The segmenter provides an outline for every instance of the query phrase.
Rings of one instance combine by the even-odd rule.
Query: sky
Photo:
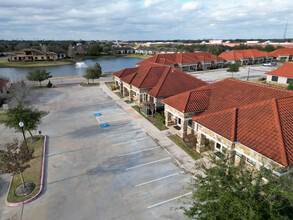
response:
[[[154,40],[195,39],[251,39],[262,38],[266,39],[283,38],[285,27],[288,20],[288,24],[286,38],[293,38],[293,0],[167,0],[50,0],[0,0],[0,39],[9,40],[13,39],[18,40],[92,40]]]

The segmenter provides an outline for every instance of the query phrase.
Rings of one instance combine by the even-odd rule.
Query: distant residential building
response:
[[[57,60],[58,58],[57,54],[53,52],[44,52],[34,49],[24,49],[24,50],[17,52],[11,55],[11,61],[42,61]]]
[[[286,85],[293,81],[293,63],[285,63],[285,64],[275,70],[271,71],[266,73],[267,77],[267,80],[265,80],[269,83],[281,84]]]
[[[264,62],[269,62],[273,60],[273,56],[271,55],[267,52],[260,51],[256,49],[249,49],[245,50],[234,50],[220,54],[219,57],[226,60],[230,63],[237,63],[240,65],[256,64],[260,64]]]
[[[222,44],[223,41],[221,40],[209,40],[209,44],[214,45]]]
[[[112,49],[114,55],[115,54],[131,54],[135,53],[135,49],[131,47],[115,47]]]
[[[87,55],[89,50],[87,46],[86,45],[82,45],[80,42],[79,44],[76,44],[78,45],[74,47],[75,54],[78,55]]]
[[[215,55],[213,55],[207,52],[192,52],[190,53],[183,53],[163,54],[159,54],[147,59],[137,63],[136,65],[140,65],[145,64],[150,62],[167,65],[169,66],[173,66],[184,72],[187,72],[201,70],[206,70],[212,68],[216,68],[223,67],[225,63],[225,60]]]

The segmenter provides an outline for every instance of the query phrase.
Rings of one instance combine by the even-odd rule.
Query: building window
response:
[[[255,166],[256,164],[256,163],[248,158],[247,157],[247,162],[250,164]]]
[[[287,84],[290,84],[288,83],[293,82],[293,78],[287,78]]]
[[[192,125],[193,121],[192,120],[188,120],[188,126],[192,128]]]
[[[178,118],[178,124],[181,124],[181,118]]]
[[[278,82],[278,76],[272,76],[272,81],[274,82]]]
[[[216,149],[220,150],[221,148],[221,146],[218,142],[216,145]]]

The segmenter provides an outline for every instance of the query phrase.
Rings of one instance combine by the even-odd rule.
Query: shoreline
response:
[[[78,56],[72,59],[66,59],[55,61],[43,61],[27,62],[23,61],[19,62],[20,61],[14,62],[9,61],[6,59],[1,59],[0,62],[0,69],[3,68],[7,68],[11,67],[16,68],[25,68],[38,67],[42,67],[57,66],[70,65],[74,64],[78,62],[82,62],[86,59],[108,58],[117,58],[121,57],[130,58],[137,58],[146,59],[152,56],[150,55],[132,54],[128,54],[126,55],[109,55],[89,56]]]

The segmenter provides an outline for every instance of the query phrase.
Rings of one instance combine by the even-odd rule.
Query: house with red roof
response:
[[[224,66],[225,62],[225,60],[215,55],[211,54],[207,52],[192,52],[188,53],[184,53],[162,54],[158,54],[154,56],[144,60],[137,63],[138,66],[141,65],[152,62],[153,63],[161,64],[171,66],[173,66],[184,72],[187,72],[200,70],[204,70],[212,68],[219,68]]]
[[[272,71],[265,73],[267,76],[266,82],[271,83],[283,85],[287,85],[291,82],[293,82],[293,63],[286,63],[284,64],[278,68]]]
[[[269,53],[270,56],[276,57],[277,60],[283,60],[287,62],[292,60],[293,56],[293,48],[281,48],[276,50],[275,50]]]
[[[177,130],[178,135],[182,137],[191,136],[195,136],[197,140],[195,150],[205,155],[212,153],[218,156],[227,155],[232,162],[238,165],[258,168],[262,166],[273,169],[276,174],[281,176],[293,166],[293,92],[288,90],[280,89],[268,86],[232,79],[226,79],[221,81],[182,93],[176,95],[162,100],[165,105],[165,117],[166,125],[173,130]]]
[[[267,52],[260,51],[256,49],[248,49],[246,50],[234,50],[227,52],[223,52],[223,53],[219,55],[219,57],[228,61],[228,63],[236,63],[240,65],[244,65],[259,64],[266,62],[270,62],[273,60],[273,56],[271,55]]]
[[[123,70],[117,72],[113,74],[115,76],[116,86],[118,86],[121,94],[124,96],[128,97],[130,101],[134,101],[138,104],[145,104],[148,102],[149,104],[153,103],[155,106],[155,108],[163,107],[162,99],[172,96],[185,91],[207,85],[207,83],[198,79],[175,68],[176,67],[162,65],[153,63],[148,63],[145,65],[141,65],[137,67],[133,68],[127,68]],[[147,112],[148,110],[144,111]]]

